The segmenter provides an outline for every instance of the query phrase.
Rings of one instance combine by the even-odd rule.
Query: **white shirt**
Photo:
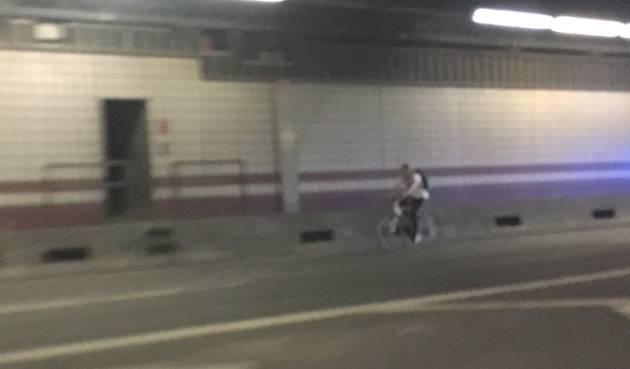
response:
[[[404,197],[411,197],[411,198],[428,200],[430,196],[428,191],[423,188],[422,176],[418,173],[414,173],[412,178],[413,178],[412,184],[408,187],[406,183],[401,179],[399,186],[400,189],[403,190],[402,193]]]

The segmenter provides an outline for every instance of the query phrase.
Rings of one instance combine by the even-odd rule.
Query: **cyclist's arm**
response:
[[[399,182],[395,185],[396,186],[387,192],[387,197],[390,198],[395,198],[401,196],[401,195],[405,190],[404,185],[400,182]]]
[[[411,186],[402,193],[403,197],[410,197],[422,184],[422,179],[420,175],[416,174],[413,177],[413,182]]]

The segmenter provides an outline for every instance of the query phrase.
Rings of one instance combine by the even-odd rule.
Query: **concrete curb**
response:
[[[310,213],[261,217],[245,217],[202,219],[169,223],[157,222],[140,222],[67,229],[52,229],[29,232],[0,232],[0,280],[10,280],[163,268],[173,266],[207,264],[215,266],[226,264],[252,265],[332,258],[381,252],[375,234],[376,223],[387,213],[387,209],[328,213]],[[440,240],[427,248],[422,248],[427,257],[443,253],[478,253],[504,251],[519,248],[536,248],[588,242],[598,245],[609,242],[625,243],[630,237],[630,205],[626,210],[624,198],[617,198],[618,207],[611,206],[613,199],[599,198],[547,202],[487,205],[481,208],[475,205],[429,209],[433,214],[444,231]],[[618,212],[613,218],[596,219],[588,212],[599,208],[610,208]],[[497,216],[518,217],[518,224],[505,227],[497,225]],[[169,237],[147,240],[147,235],[155,230],[167,232]],[[327,236],[308,240],[307,234],[322,234]],[[45,257],[51,252],[63,253],[64,257]],[[77,250],[85,253],[78,256],[67,256]]]
[[[359,257],[363,255],[381,254],[385,256],[403,253],[421,253],[424,260],[441,260],[466,256],[509,253],[519,250],[542,250],[551,248],[564,249],[583,249],[587,247],[594,253],[605,248],[630,248],[630,227],[612,227],[608,228],[508,236],[509,235],[473,240],[460,240],[444,241],[431,245],[407,248],[390,254],[374,249],[363,248],[361,252],[357,252],[357,247],[350,250],[340,250],[332,254],[328,248],[319,253],[310,250],[300,254],[267,256],[258,258],[247,258],[234,252],[222,251],[212,251],[176,254],[158,257],[61,264],[28,267],[18,266],[0,269],[0,283],[19,280],[34,280],[52,277],[59,277],[153,270],[157,269],[200,266],[216,268],[217,271],[230,270],[246,270],[251,268],[280,266],[298,262],[324,262],[328,260]]]
[[[534,251],[554,248],[560,250],[586,250],[593,253],[605,249],[625,249],[630,248],[630,227],[592,230],[588,230],[550,233],[489,238],[481,240],[449,241],[427,246],[409,247],[393,253],[387,253],[374,249],[365,249],[361,252],[352,251],[338,252],[334,254],[326,251],[319,254],[312,252],[287,256],[250,260],[239,258],[225,260],[212,265],[219,270],[230,270],[254,268],[264,266],[268,267],[279,266],[299,262],[323,262],[336,259],[360,257],[366,255],[380,255],[384,256],[409,253],[421,254],[422,258],[426,260],[440,260],[485,254],[502,254],[525,250]]]
[[[175,254],[168,256],[161,256],[141,258],[80,262],[31,266],[13,266],[0,269],[0,282],[5,281],[39,279],[50,277],[56,277],[115,273],[119,272],[151,270],[173,267],[189,266],[199,264],[210,264],[223,262],[236,259],[236,255],[229,252],[201,252],[203,253],[179,254]]]

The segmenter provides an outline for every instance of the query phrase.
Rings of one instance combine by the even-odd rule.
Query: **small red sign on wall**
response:
[[[202,36],[200,39],[199,47],[202,52],[205,51],[212,51],[213,49],[213,41],[211,37],[207,36]]]
[[[169,128],[169,122],[166,120],[161,120],[159,123],[159,133],[163,135],[164,135],[168,134]]]

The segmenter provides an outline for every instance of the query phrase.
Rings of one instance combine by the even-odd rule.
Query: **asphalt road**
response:
[[[630,246],[567,246],[465,255],[436,250],[411,250],[395,254],[330,258],[315,261],[290,260],[277,263],[214,265],[0,284],[0,368],[275,368],[598,368],[630,368]]]

